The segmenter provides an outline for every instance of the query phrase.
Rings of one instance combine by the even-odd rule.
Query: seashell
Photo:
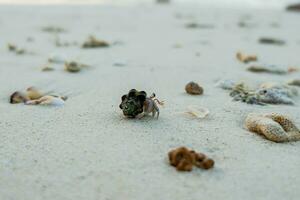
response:
[[[273,38],[263,37],[259,39],[259,43],[264,44],[280,45],[280,46],[285,44],[285,41],[279,39]]]
[[[49,64],[50,63],[61,64],[65,63],[66,59],[59,55],[56,55],[55,54],[51,55],[48,59]]]
[[[7,47],[9,51],[11,51],[15,52],[17,50],[17,46],[13,44],[9,44],[11,43],[7,44]]]
[[[189,82],[185,87],[186,92],[189,94],[195,95],[199,95],[203,94],[203,88],[196,83],[194,82]]]
[[[257,56],[255,55],[247,55],[240,52],[237,52],[236,56],[238,60],[244,63],[252,62],[253,61],[257,61]]]
[[[31,100],[35,100],[41,98],[43,96],[41,92],[37,89],[34,87],[29,87],[26,91],[26,93],[27,97]]]
[[[205,108],[197,106],[191,105],[192,106],[188,106],[187,109],[189,111],[185,112],[195,118],[200,119],[202,119],[208,116],[209,112],[209,110]]]
[[[65,97],[49,96],[45,96],[41,98],[43,98],[43,101],[39,104],[44,105],[60,106],[63,106],[65,103],[65,99],[66,99]]]
[[[138,91],[134,89],[131,89],[128,93],[127,95],[123,95],[121,98],[122,101],[120,105],[119,106],[121,110],[122,108],[123,113],[126,117],[133,118],[134,118],[140,114],[143,113],[144,102],[145,102],[147,96],[146,92],[142,91]]]
[[[274,66],[256,66],[254,65],[247,68],[247,70],[251,72],[260,73],[269,73],[281,75],[283,74],[287,74],[289,72],[286,70],[280,69]]]
[[[43,72],[51,71],[54,71],[54,68],[49,66],[46,66],[41,69]]]
[[[81,69],[80,65],[77,63],[73,61],[71,62],[66,62],[65,65],[65,70],[69,72],[75,73],[80,71]]]
[[[26,50],[24,49],[18,49],[15,51],[17,55],[21,55],[26,53]]]
[[[26,53],[26,50],[24,49],[18,48],[16,45],[12,44],[9,43],[7,46],[9,51],[14,52],[18,55],[21,55]]]
[[[289,118],[283,115],[276,113],[266,114],[262,114],[250,113],[245,120],[245,126],[249,131],[257,133],[264,136],[267,139],[274,142],[282,142],[295,141],[300,140],[300,134],[299,130]]]
[[[118,67],[123,67],[127,65],[127,63],[123,61],[116,61],[118,62],[115,62],[114,61],[113,66]]]
[[[45,95],[47,96],[44,96],[40,98],[35,100],[31,100],[26,102],[26,105],[44,105],[59,106],[63,106],[65,103],[66,97],[55,96],[49,95]]]
[[[287,91],[280,89],[271,88],[269,89],[258,89],[255,93],[259,95],[259,100],[264,103],[275,104],[284,104],[293,105],[294,103],[294,102],[289,96],[287,92]]]
[[[18,91],[14,92],[10,97],[10,103],[13,104],[24,103],[30,99],[24,94]]]
[[[262,83],[259,88],[264,89],[275,89],[281,91],[281,92],[286,94],[289,97],[297,96],[298,95],[298,91],[297,88],[296,88],[292,86],[287,85],[274,82],[265,82],[267,83]]]
[[[232,90],[235,86],[236,84],[237,86],[237,82],[234,81],[230,79],[223,79],[225,80],[221,80],[216,83],[216,87],[223,88],[221,89],[228,90]]]
[[[202,24],[191,22],[193,23],[189,23],[185,25],[186,28],[193,29],[197,28],[198,29],[213,29],[214,27],[214,25],[210,24]]]
[[[95,48],[108,47],[110,46],[108,42],[107,44],[107,42],[103,40],[99,40],[94,37],[95,36],[90,36],[87,41],[82,44],[82,48]]]
[[[47,27],[43,27],[42,30],[43,32],[54,33],[61,33],[66,32],[66,30],[60,27],[52,26],[45,26]]]

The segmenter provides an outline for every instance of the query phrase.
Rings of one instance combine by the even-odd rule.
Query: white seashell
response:
[[[203,119],[203,118],[207,117],[208,113],[209,115],[209,110],[203,107],[195,106],[196,105],[192,105],[187,107],[187,112],[185,112],[195,118],[199,119]]]
[[[216,87],[223,88],[221,89],[228,90],[232,90],[237,83],[234,81],[230,79],[223,79],[225,80],[221,80],[216,83]]]
[[[66,61],[66,59],[62,56],[54,54],[52,55],[50,55],[48,59],[48,62],[51,63],[60,64],[64,64]]]
[[[40,98],[40,99],[28,101],[27,100],[26,105],[44,105],[59,106],[63,106],[65,104],[65,100],[64,99],[66,98],[62,97],[54,96],[47,95]]]

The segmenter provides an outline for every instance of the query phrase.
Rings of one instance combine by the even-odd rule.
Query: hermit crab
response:
[[[138,91],[135,89],[131,89],[128,93],[128,94],[123,95],[121,99],[122,101],[120,105],[119,106],[125,116],[130,118],[134,118],[136,117],[141,118],[148,114],[152,113],[152,117],[158,116],[157,117],[158,119],[159,115],[159,109],[157,104],[162,105],[163,105],[163,102],[159,101],[154,93],[149,97],[147,97],[147,93],[144,91]]]

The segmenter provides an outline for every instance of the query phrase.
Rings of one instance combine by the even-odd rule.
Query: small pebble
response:
[[[194,82],[189,82],[185,87],[186,92],[189,94],[195,95],[199,95],[203,94],[203,90],[204,92],[203,88],[196,83]]]

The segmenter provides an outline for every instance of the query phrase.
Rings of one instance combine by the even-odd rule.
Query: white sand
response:
[[[299,72],[289,75],[258,75],[245,71],[246,66],[234,59],[237,50],[258,54],[261,63],[300,66],[299,49],[300,14],[294,13],[286,13],[282,11],[248,10],[229,10],[177,5],[132,7],[90,6],[18,6],[0,6],[0,56],[0,134],[1,138],[0,151],[0,200],[72,200],[121,199],[151,200],[156,199],[167,200],[232,199],[295,200],[300,198],[300,155],[300,142],[278,144],[268,141],[257,135],[243,129],[243,121],[248,112],[270,112],[275,111],[290,115],[300,127],[300,97],[296,98],[296,106],[255,106],[232,101],[227,92],[214,87],[215,81],[221,78],[232,78],[256,84],[266,81],[285,81],[299,76]],[[158,98],[166,101],[166,107],[162,108],[159,120],[148,118],[137,120],[124,119],[118,106],[122,95],[132,88],[156,93]],[[216,164],[214,169],[207,171],[195,169],[190,173],[179,173],[167,163],[167,152],[171,149],[183,145],[206,154],[215,160]],[[65,106],[60,108],[18,105],[9,105],[8,100],[9,95],[16,90],[24,89],[30,86],[35,86],[69,96]],[[52,25],[64,27],[69,31],[59,35],[62,40],[82,42],[91,34],[111,42],[122,42],[106,49],[82,50],[78,46],[57,48],[54,44],[54,35],[40,31],[42,26]],[[41,72],[40,68],[52,53],[64,55],[68,58],[75,58],[93,67],[76,74],[69,74],[59,65],[54,72]],[[210,109],[209,117],[200,121],[188,119],[178,114],[189,105],[198,105]],[[205,89],[204,96],[190,96],[184,93],[184,85],[191,80],[199,82]],[[261,36],[270,36],[282,38],[288,43],[284,47],[259,45],[256,40]],[[16,56],[5,48],[8,42],[16,43],[29,50],[34,51],[37,55]],[[187,30],[183,24],[193,22],[214,24],[214,29]],[[256,24],[255,28],[239,28],[237,24],[239,19],[250,15],[250,21]],[[127,62],[125,67],[113,67],[114,62]],[[26,42],[26,37],[33,37],[35,42]],[[280,27],[274,28],[270,24],[277,22]],[[184,15],[181,19],[175,18],[176,14]],[[173,48],[177,44],[181,44],[182,48]]]

